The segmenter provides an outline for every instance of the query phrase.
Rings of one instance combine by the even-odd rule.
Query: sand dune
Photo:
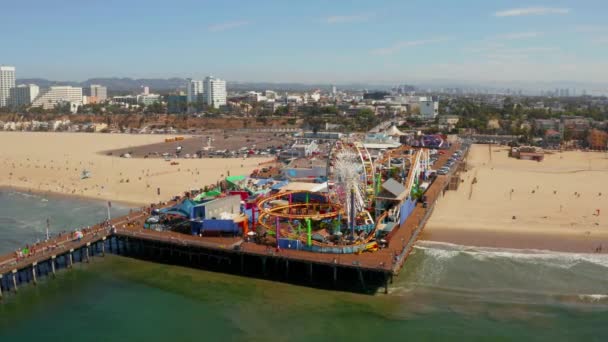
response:
[[[593,251],[602,244],[608,250],[608,153],[566,152],[547,155],[543,162],[517,160],[508,157],[508,149],[494,146],[490,150],[487,145],[473,145],[469,155],[467,172],[462,175],[464,180],[458,191],[449,191],[440,199],[428,224],[423,238],[442,241],[504,247],[529,248],[541,248],[565,250]]]
[[[0,132],[0,186],[7,186],[38,191],[80,196],[138,204],[146,204],[167,199],[186,190],[198,188],[214,183],[228,175],[248,174],[264,160],[258,158],[250,159],[179,159],[179,165],[173,165],[161,159],[128,159],[102,155],[101,151],[161,142],[166,137],[159,135],[131,135],[115,134]],[[85,169],[91,172],[91,179],[81,179],[81,172]],[[161,188],[161,195],[157,197],[157,188]]]

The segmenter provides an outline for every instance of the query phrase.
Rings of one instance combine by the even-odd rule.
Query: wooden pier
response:
[[[29,255],[18,259],[16,253],[0,256],[0,299],[8,293],[17,292],[20,287],[29,283],[36,284],[44,277],[53,278],[60,270],[72,268],[75,263],[85,263],[109,253],[146,260],[216,271],[326,288],[371,293],[375,293],[380,289],[387,293],[394,276],[399,274],[416,241],[433,211],[435,203],[450,186],[450,181],[459,167],[455,164],[454,171],[447,175],[438,175],[425,193],[426,204],[418,203],[413,211],[403,224],[389,235],[387,246],[373,253],[351,254],[335,254],[315,253],[297,250],[279,250],[247,241],[242,238],[200,237],[171,232],[160,232],[143,229],[143,222],[149,214],[144,210],[83,230],[84,236],[76,241],[71,235],[59,235],[43,243],[33,246]],[[437,165],[442,165],[459,146],[455,145],[446,155],[441,155]]]

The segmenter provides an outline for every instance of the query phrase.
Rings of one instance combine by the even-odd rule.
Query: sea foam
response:
[[[507,259],[511,260],[545,265],[568,269],[584,262],[607,268],[608,268],[608,254],[575,253],[548,251],[550,250],[522,249],[498,248],[467,246],[449,243],[429,241],[419,241],[414,248],[423,250],[425,254],[440,260],[447,260],[462,255],[467,255],[479,261],[485,261],[491,259]]]

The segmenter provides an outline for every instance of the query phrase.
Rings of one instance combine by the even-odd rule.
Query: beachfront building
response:
[[[79,106],[82,106],[83,96],[82,88],[69,86],[53,86],[36,98],[32,104],[32,107],[41,107],[46,110],[53,109],[58,105],[65,104],[69,104],[72,113],[76,113]]]
[[[604,150],[608,149],[608,133],[605,132],[597,129],[592,129],[589,133],[587,139],[590,148],[594,150]]]
[[[512,147],[509,153],[509,156],[517,159],[524,160],[531,160],[540,161],[544,160],[544,150],[540,148],[532,146],[523,146],[519,147]]]
[[[188,106],[188,96],[179,94],[169,95],[167,98],[167,112],[170,114],[182,114],[187,112]]]
[[[187,102],[190,103],[195,103],[202,102],[203,93],[204,87],[203,81],[201,80],[196,80],[188,79],[187,90]]]
[[[444,116],[439,116],[439,127],[440,129],[444,129],[450,131],[456,128],[457,123],[458,124],[459,120],[459,116],[455,115],[442,115]]]
[[[0,108],[8,106],[10,103],[9,99],[10,95],[11,89],[15,87],[15,67],[9,66],[0,66]]]
[[[155,103],[161,102],[161,98],[160,95],[156,94],[143,94],[137,96],[137,103],[147,106],[151,105]]]
[[[122,104],[128,106],[133,105],[137,105],[138,103],[138,97],[131,95],[127,95],[125,96],[115,96],[112,98],[112,102]]]
[[[15,107],[22,106],[27,106],[33,103],[33,102],[39,94],[40,90],[38,86],[34,84],[29,84],[27,85],[20,85],[10,90],[10,105]]]
[[[434,120],[439,113],[439,102],[431,98],[423,98],[425,97],[419,99],[420,113],[420,117],[424,120]]]
[[[313,153],[318,152],[318,147],[317,143],[313,140],[307,141],[301,140],[303,141],[297,141],[293,144],[288,152],[289,153],[296,157],[310,157]]]
[[[94,97],[96,101],[96,103],[103,102],[107,100],[107,87],[99,85],[91,85],[90,88],[90,97]]]
[[[226,99],[227,95],[226,90],[226,81],[216,78],[212,76],[209,76],[205,78],[203,89],[203,95],[204,103],[213,108],[218,108],[226,105]]]

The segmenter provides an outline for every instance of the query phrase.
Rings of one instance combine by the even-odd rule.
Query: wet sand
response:
[[[608,157],[607,153],[571,151],[546,155],[544,162],[527,161],[508,158],[507,148],[487,145],[473,145],[468,158],[468,171],[462,174],[463,181],[457,191],[449,191],[440,199],[421,239],[478,246],[538,249],[589,253],[599,251],[608,252]]]

